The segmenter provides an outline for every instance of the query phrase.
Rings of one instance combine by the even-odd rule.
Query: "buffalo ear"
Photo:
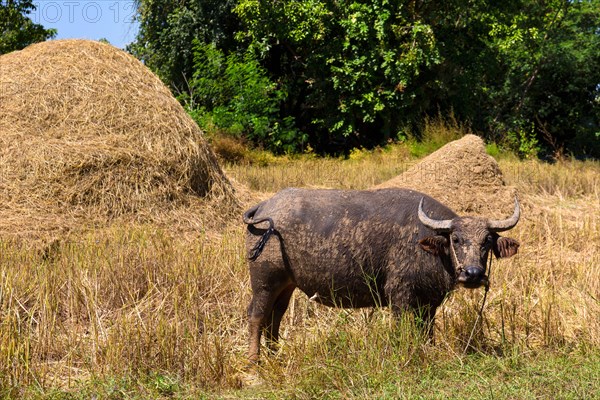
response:
[[[438,255],[444,252],[444,248],[448,246],[448,240],[445,236],[437,235],[435,236],[429,236],[424,238],[419,241],[419,245],[420,245],[422,249],[434,255]]]
[[[516,254],[520,245],[519,242],[514,239],[507,237],[498,237],[494,244],[493,251],[496,258],[507,258],[512,256]]]

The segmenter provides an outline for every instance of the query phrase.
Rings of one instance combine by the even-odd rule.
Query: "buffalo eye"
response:
[[[487,235],[484,242],[481,247],[481,251],[483,251],[484,252],[489,250],[493,243],[493,239],[492,235]]]
[[[459,244],[462,242],[462,238],[456,234],[454,233],[452,233],[451,238],[454,243]]]
[[[490,234],[488,234],[485,239],[484,246],[489,247],[493,244],[493,236]]]

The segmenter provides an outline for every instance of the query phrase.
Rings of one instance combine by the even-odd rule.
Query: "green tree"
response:
[[[236,134],[241,131],[233,126],[244,126],[243,134],[268,147],[303,148],[290,142],[307,140],[311,147],[323,152],[335,153],[359,146],[377,145],[389,139],[418,133],[425,118],[452,114],[460,123],[466,123],[489,138],[506,143],[524,154],[532,155],[543,145],[557,153],[563,151],[600,157],[600,93],[600,0],[508,0],[501,2],[486,0],[452,0],[441,2],[378,0],[353,1],[349,0],[231,0],[220,2],[213,0],[139,0],[140,33],[137,42],[129,48],[178,92],[195,91],[188,101],[199,106],[195,110],[213,118]],[[263,114],[271,121],[266,124],[250,123],[241,114],[233,118],[242,124],[228,124],[218,116],[226,106],[229,119],[237,112],[258,115],[231,99],[217,102],[194,97],[210,89],[200,84],[203,76],[210,76],[209,64],[194,62],[194,42],[212,46],[222,55],[224,65],[237,65],[239,76],[220,72],[216,85],[222,85],[219,96],[235,96],[226,88],[241,75],[247,77],[240,81],[265,96],[269,105]],[[273,127],[282,122],[291,123],[305,135],[283,135],[293,129],[268,129],[258,133],[258,127]],[[255,96],[252,105],[261,104]]]
[[[312,147],[329,152],[361,145],[373,145],[398,134],[400,130],[414,122],[420,110],[428,105],[419,94],[422,89],[417,84],[420,74],[440,62],[436,39],[430,23],[411,3],[381,0],[361,1],[292,1],[241,0],[235,10],[245,27],[238,37],[248,43],[250,48],[264,57],[267,70],[286,88],[289,95],[283,107],[283,112],[294,116],[302,130],[310,133]]]
[[[267,77],[264,69],[252,53],[246,52],[243,56],[233,53],[227,56],[213,44],[206,44],[196,41],[194,51],[194,60],[195,72],[189,83],[192,94],[185,96],[189,112],[201,127],[215,126],[237,136],[243,136],[257,144],[262,145],[276,152],[298,152],[307,138],[295,129],[292,117],[279,118],[279,103],[287,97],[287,93],[279,88]]]
[[[491,44],[489,34],[491,29],[490,24],[492,20],[498,23],[508,23],[513,15],[520,12],[520,1],[508,0],[500,2],[475,0],[468,3],[462,0],[456,0],[430,4],[421,8],[418,12],[427,15],[436,39],[440,62],[420,74],[417,84],[420,88],[419,96],[428,99],[428,104],[422,109],[425,115],[433,117],[439,114],[446,115],[451,114],[460,121],[469,123],[481,131],[485,131],[489,113],[482,106],[490,94],[489,88],[503,73],[495,48]]]
[[[194,73],[194,41],[198,40],[203,43],[213,43],[221,50],[227,53],[237,50],[237,43],[234,37],[239,28],[238,18],[231,10],[238,1],[232,0],[137,0],[137,19],[141,25],[135,42],[128,46],[128,51],[138,58],[144,61],[146,65],[158,74],[160,78],[177,92],[183,92],[188,91],[188,81]]]
[[[491,41],[490,47],[495,50],[500,70],[499,78],[490,86],[486,104],[489,111],[489,128],[528,149],[527,142],[540,142],[557,155],[571,151],[578,155],[600,157],[600,0],[574,1],[555,0],[547,2],[526,1],[522,4],[520,12],[513,15],[511,20],[507,22],[492,21],[490,33]]]
[[[33,1],[29,0],[1,0],[0,5],[0,54],[3,54],[22,49],[31,44],[49,39],[56,35],[56,30],[52,29],[46,29],[41,25],[35,23],[27,16],[36,9]]]

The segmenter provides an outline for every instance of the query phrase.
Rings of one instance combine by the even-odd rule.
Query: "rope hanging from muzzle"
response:
[[[483,312],[487,298],[487,295],[489,291],[490,286],[490,282],[492,262],[493,256],[492,251],[489,251],[488,275],[488,280],[487,278],[484,289],[484,294],[480,308],[476,319],[474,323],[468,340],[463,351],[463,356],[469,347],[471,342],[474,335],[475,330],[480,319],[483,319]]]

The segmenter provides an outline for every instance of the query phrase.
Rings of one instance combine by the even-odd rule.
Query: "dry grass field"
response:
[[[237,220],[222,221],[221,228],[183,236],[153,225],[116,225],[49,243],[43,250],[22,239],[0,239],[0,398],[440,398],[599,398],[600,383],[600,163],[574,161],[553,164],[505,158],[498,160],[507,182],[518,189],[524,209],[522,220],[510,234],[522,243],[519,255],[493,264],[491,286],[482,320],[474,327],[484,291],[456,290],[438,311],[435,344],[424,342],[409,320],[393,321],[387,310],[334,310],[310,302],[300,293],[296,293],[282,324],[283,341],[279,353],[264,358],[255,374],[246,372],[246,333],[245,310],[250,298],[241,223]],[[273,160],[265,165],[239,164],[225,166],[227,174],[254,191],[256,199],[287,186],[366,188],[392,178],[415,163],[405,147],[399,146],[372,152],[357,152],[346,160],[305,157]]]

